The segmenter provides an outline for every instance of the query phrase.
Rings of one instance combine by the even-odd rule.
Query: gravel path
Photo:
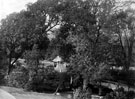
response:
[[[1,89],[0,90],[0,99],[16,99],[14,96],[7,92]]]
[[[15,88],[2,86],[0,87],[0,91],[1,89],[2,91],[1,93],[1,90],[0,93],[0,99],[14,99],[17,98],[15,99],[72,99],[67,97],[67,96],[60,95],[56,95],[44,93],[31,92],[27,92],[22,89]],[[2,92],[4,91],[2,90],[4,90],[5,93],[11,96],[13,96],[11,97],[13,98],[5,98],[1,98],[2,96],[6,96],[8,95],[4,95]],[[14,95],[14,97],[16,98],[14,98],[13,97]]]
[[[50,94],[33,94],[35,93],[31,94],[33,93],[29,94],[23,94],[13,93],[12,95],[16,97],[16,99],[68,99],[61,96],[58,96]]]

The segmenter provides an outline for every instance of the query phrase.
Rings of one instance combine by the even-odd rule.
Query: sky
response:
[[[21,11],[21,10],[26,8],[26,4],[28,3],[32,3],[38,1],[36,0],[0,0],[0,21],[3,17],[4,18],[8,15],[14,12],[18,12]],[[126,1],[124,0],[119,0],[122,1]],[[131,0],[134,1],[135,1],[135,0]]]
[[[26,4],[28,3],[32,3],[38,1],[36,0],[0,0],[0,21],[3,17],[4,18],[8,15],[14,12],[18,12],[22,10],[22,9],[26,9]]]

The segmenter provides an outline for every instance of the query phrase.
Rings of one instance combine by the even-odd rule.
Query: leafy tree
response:
[[[101,64],[107,64],[104,66],[108,66],[108,63],[110,60],[109,56],[110,44],[108,43],[109,39],[107,35],[103,30],[104,29],[104,25],[110,17],[112,9],[115,5],[115,2],[111,0],[107,1],[105,0],[101,1],[87,0],[84,1],[80,0],[76,0],[70,1],[68,0],[63,3],[61,3],[61,6],[66,9],[62,13],[62,24],[61,28],[63,27],[67,28],[67,32],[65,31],[63,31],[67,33],[68,33],[67,38],[66,37],[68,43],[73,45],[75,48],[76,53],[71,57],[70,62],[72,66],[74,72],[78,72],[83,76],[84,80],[84,90],[86,87],[89,79],[90,81],[93,80],[98,76],[93,76],[99,71],[98,68],[99,66],[100,68]]]
[[[18,33],[18,28],[20,28],[19,19],[21,19],[17,17],[19,17],[19,14],[15,13],[14,13],[10,15],[6,18],[7,19],[2,20],[2,23],[0,31],[1,34],[0,35],[1,38],[5,49],[7,51],[7,55],[9,59],[9,68],[8,73],[9,73],[13,66],[13,65],[16,61],[21,55],[23,51],[24,46],[23,46],[25,42],[25,38],[22,38],[22,35]],[[12,62],[12,58],[15,58],[14,62],[13,60]]]
[[[114,47],[114,55],[116,63],[116,66],[121,66],[125,69],[123,70],[129,70],[129,66],[130,68],[134,63],[134,18],[133,14],[134,16],[133,10],[126,10],[125,12],[123,11],[119,13],[114,14],[111,19],[111,21],[108,21],[111,23],[109,29],[110,29],[109,31],[111,34],[111,38],[112,36],[111,42],[113,43]]]
[[[26,60],[27,67],[29,72],[29,78],[27,86],[29,90],[30,88],[30,91],[33,86],[32,85],[34,81],[33,78],[34,80],[34,75],[35,77],[38,73],[38,69],[40,57],[40,55],[38,50],[38,46],[35,44],[32,49],[32,51],[26,51],[24,55],[24,56]]]
[[[1,85],[5,85],[6,83],[5,77],[6,73],[5,73],[7,69],[7,64],[8,66],[7,62],[8,62],[6,54],[4,47],[2,43],[2,42],[1,40],[0,47],[0,55],[1,53],[0,60],[0,83]]]
[[[32,51],[26,51],[25,55],[24,56],[26,60],[27,65],[29,70],[29,81],[31,81],[33,77],[33,76],[37,74],[37,70],[39,65],[40,55],[38,50],[38,46],[36,45],[34,45]]]
[[[46,55],[46,59],[52,60],[57,56],[61,56],[64,61],[69,62],[69,58],[74,52],[75,54],[75,50],[73,48],[75,47],[71,44],[67,43],[66,38],[61,37],[64,35],[64,32],[59,32],[57,36],[56,34],[56,37],[50,41],[50,43],[48,47]]]
[[[109,23],[110,23],[107,27],[108,33],[112,35],[109,36],[111,37],[110,42],[113,44],[112,49],[112,56],[114,59],[114,61],[112,65],[116,67],[116,68],[121,66],[122,70],[112,70],[113,80],[119,83],[124,83],[128,85],[126,86],[133,86],[134,81],[134,77],[133,70],[129,69],[134,66],[134,19],[134,10],[130,9],[127,9],[127,10],[116,13],[111,17]]]
[[[32,47],[34,44],[38,44],[41,50],[44,49],[44,52],[47,48],[49,43],[48,35],[48,32],[53,32],[53,30],[59,23],[60,18],[56,11],[55,10],[56,6],[58,5],[57,0],[56,1],[50,0],[49,1],[45,0],[38,0],[38,1],[32,4],[28,4],[27,6],[27,10],[26,11],[22,11],[18,13],[14,13],[10,15],[6,18],[2,20],[1,24],[0,33],[1,33],[0,36],[4,43],[7,53],[9,60],[9,67],[8,74],[9,74],[13,67],[13,65],[17,60],[18,58],[22,57],[22,55],[26,49],[27,50],[32,49]],[[12,59],[15,58],[14,60]]]

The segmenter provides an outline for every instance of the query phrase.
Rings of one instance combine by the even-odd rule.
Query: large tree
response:
[[[115,64],[113,65],[118,66],[124,67],[123,68],[123,69],[128,71],[130,67],[132,67],[134,64],[134,36],[135,38],[134,29],[134,24],[135,20],[134,15],[134,10],[128,9],[128,10],[116,13],[110,18],[110,21],[107,21],[111,24],[107,25],[106,31],[107,30],[110,35],[111,33],[110,37],[111,37],[110,41],[113,45],[113,56],[115,60]]]
[[[34,44],[38,44],[39,48],[42,49],[46,50],[49,43],[48,34],[48,32],[53,32],[53,29],[57,26],[58,26],[60,18],[55,9],[58,4],[57,0],[38,0],[38,1],[32,4],[28,4],[27,6],[27,10],[26,11],[22,11],[18,13],[14,13],[10,15],[6,18],[2,20],[1,25],[0,32],[0,36],[2,39],[4,43],[6,49],[9,60],[9,67],[8,74],[10,71],[12,67],[13,69],[13,65],[17,60],[18,58],[22,57],[23,52],[26,50],[31,50],[31,49]],[[16,59],[13,60],[13,58],[14,58]],[[12,63],[12,59],[13,61]]]
[[[21,20],[20,20],[21,18],[18,13],[14,13],[10,15],[6,18],[7,19],[2,20],[2,23],[0,31],[1,34],[0,35],[1,39],[4,44],[2,45],[4,45],[4,49],[5,49],[7,53],[7,57],[9,58],[9,68],[8,72],[10,72],[10,71],[13,66],[13,65],[20,56],[21,58],[21,55],[23,52],[26,45],[24,44],[26,44],[25,40],[26,42],[25,38],[24,38],[22,33],[20,31],[22,30],[20,29],[21,23],[20,25]],[[16,59],[12,61],[12,58],[14,58]]]
[[[134,29],[135,29],[134,25],[135,19],[134,14],[134,10],[132,9],[127,9],[127,10],[119,12],[113,14],[108,22],[111,23],[106,26],[106,29],[111,38],[110,41],[110,42],[112,45],[112,56],[114,60],[111,65],[113,65],[114,69],[112,70],[113,80],[119,83],[124,83],[128,85],[126,86],[133,86],[134,81],[135,83],[134,74],[134,70],[133,70],[135,62],[134,58],[135,56],[134,46],[135,46],[134,40],[135,36]],[[121,68],[120,70],[116,70],[117,68]]]
[[[86,1],[81,0],[77,0],[69,1],[71,0],[61,1],[60,3],[61,7],[61,9],[63,9],[65,10],[61,12],[62,20],[60,29],[63,30],[64,30],[61,34],[62,36],[62,33],[65,38],[67,43],[72,44],[74,47],[76,53],[71,57],[70,62],[73,69],[74,73],[76,72],[82,75],[84,80],[84,90],[86,87],[89,79],[91,82],[91,80],[96,79],[97,76],[95,76],[98,71],[109,67],[108,65],[109,61],[111,61],[109,53],[110,48],[109,39],[109,38],[106,32],[105,34],[104,28],[107,21],[110,17],[113,9],[115,6],[115,1],[113,0],[102,0],[98,1],[92,0],[84,0]],[[108,66],[108,67],[104,67],[104,66]]]

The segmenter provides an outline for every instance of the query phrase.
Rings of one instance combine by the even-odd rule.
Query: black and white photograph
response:
[[[135,99],[135,0],[0,0],[0,99]]]

